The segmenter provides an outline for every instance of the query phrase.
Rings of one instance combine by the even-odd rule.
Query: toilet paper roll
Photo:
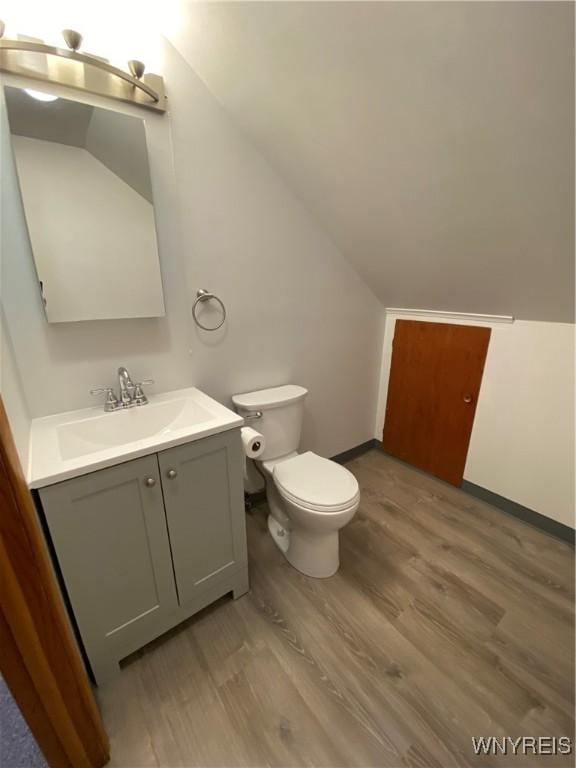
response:
[[[263,435],[252,428],[248,427],[243,427],[241,430],[241,436],[245,455],[249,458],[254,459],[260,457],[264,451],[265,447],[265,439]]]

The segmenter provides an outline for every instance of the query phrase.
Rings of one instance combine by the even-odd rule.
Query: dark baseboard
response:
[[[463,480],[461,486],[462,490],[496,507],[501,510],[554,536],[574,546],[575,542],[575,530],[570,527],[528,508],[468,481]]]
[[[331,457],[332,460],[339,463],[344,463],[356,458],[369,451],[380,446],[380,441],[374,438],[350,449]]]

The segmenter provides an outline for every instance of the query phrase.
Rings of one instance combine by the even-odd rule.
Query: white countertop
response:
[[[188,442],[243,426],[243,418],[194,387],[149,396],[149,404],[105,414],[103,406],[87,408],[32,420],[30,443],[30,456],[27,478],[30,488],[39,488]]]

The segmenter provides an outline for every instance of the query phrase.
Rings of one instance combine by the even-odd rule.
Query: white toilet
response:
[[[232,400],[239,414],[247,418],[247,423],[264,435],[266,446],[264,452],[257,461],[266,478],[266,490],[269,507],[268,528],[275,542],[293,566],[306,575],[319,578],[331,577],[339,568],[339,530],[351,520],[359,506],[360,496],[357,480],[351,472],[339,464],[310,452],[296,453],[300,440],[306,389],[295,385],[286,385],[234,396]]]

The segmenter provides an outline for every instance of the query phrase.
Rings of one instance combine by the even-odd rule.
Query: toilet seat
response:
[[[306,452],[275,464],[273,468],[273,478],[280,494],[302,508],[321,513],[334,513],[349,509],[357,504],[359,497],[359,488],[357,480],[351,472],[339,464],[310,452]]]

